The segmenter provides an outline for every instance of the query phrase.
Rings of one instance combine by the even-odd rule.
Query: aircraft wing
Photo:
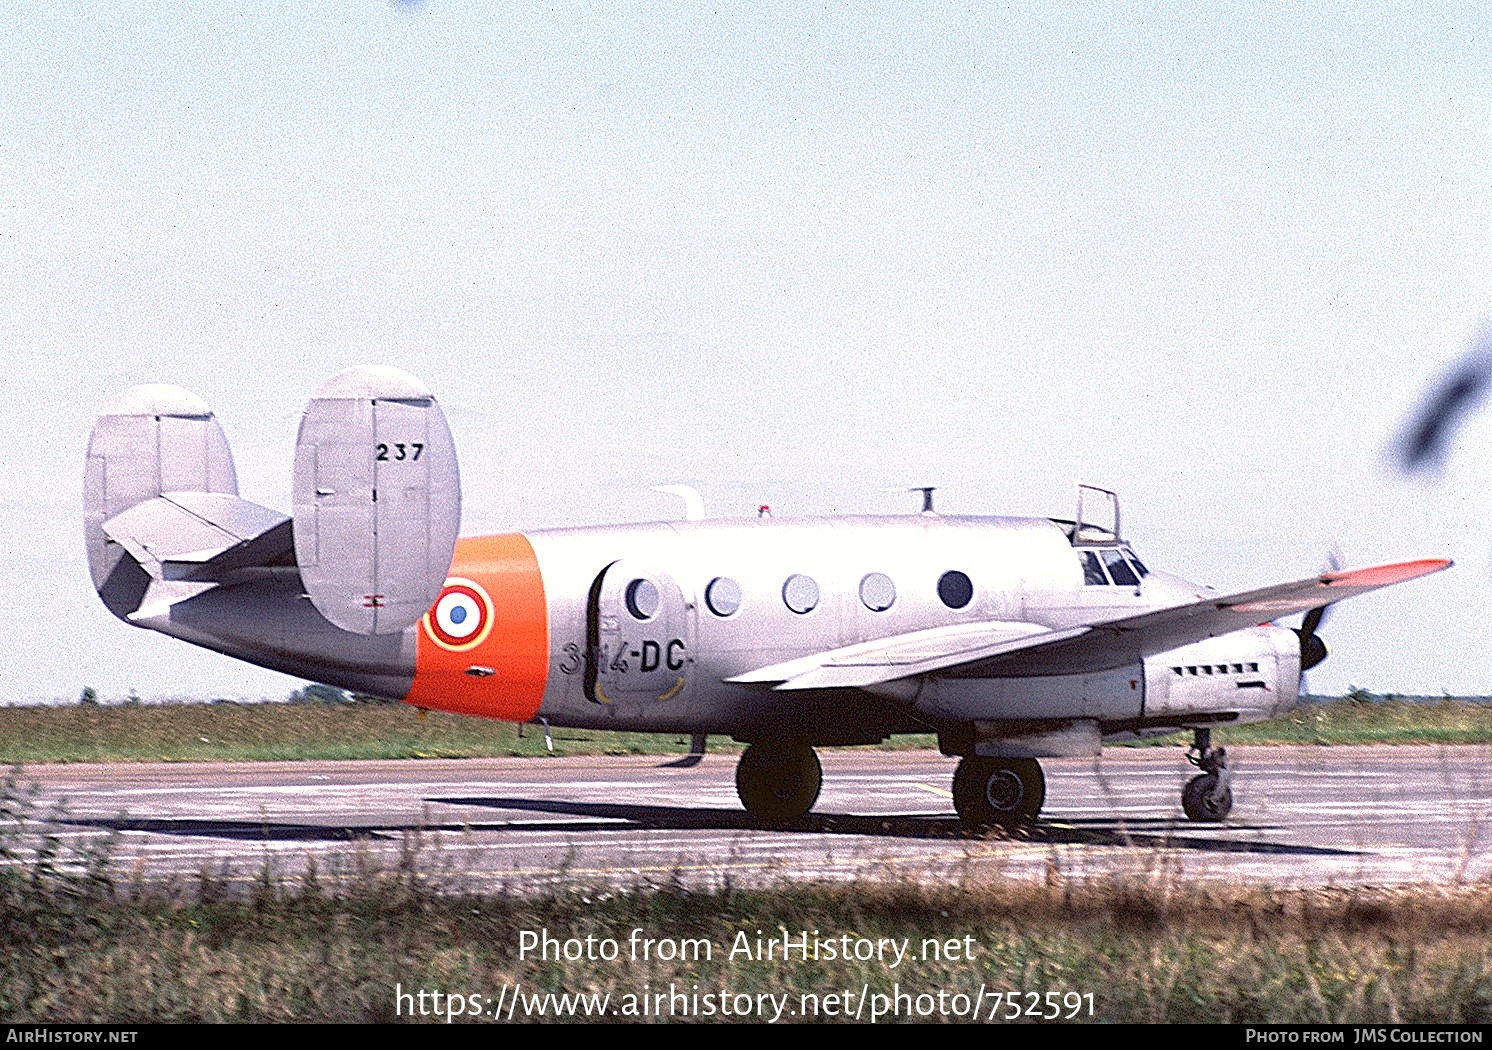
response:
[[[1029,622],[981,622],[919,631],[837,649],[761,668],[726,680],[744,684],[774,684],[777,689],[853,688],[866,686],[938,671],[950,666],[976,663],[1038,644],[1079,637],[1089,630],[1086,626],[1057,632]]]
[[[866,687],[928,674],[978,678],[1015,677],[1099,672],[1194,642],[1240,630],[1436,572],[1452,564],[1445,559],[1428,559],[1369,568],[1329,572],[1307,579],[1055,631],[1027,623],[983,623],[921,631],[829,651],[766,667],[727,680],[742,683],[774,683],[777,690]]]

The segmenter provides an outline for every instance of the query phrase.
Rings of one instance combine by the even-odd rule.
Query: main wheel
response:
[[[760,823],[769,826],[779,826],[793,822],[808,813],[819,795],[822,782],[821,764],[813,748],[803,743],[759,742],[750,745],[739,760],[736,772],[738,794],[747,812]]]
[[[1205,773],[1193,777],[1186,785],[1181,795],[1184,813],[1191,821],[1214,823],[1223,821],[1231,811],[1232,801],[1231,788],[1224,788],[1221,792],[1217,792],[1218,778],[1215,774]]]
[[[1013,830],[1033,823],[1044,801],[1045,791],[1044,774],[1034,759],[1002,759],[968,756],[961,760],[954,777],[953,790],[955,807],[964,824],[972,828],[997,826]]]

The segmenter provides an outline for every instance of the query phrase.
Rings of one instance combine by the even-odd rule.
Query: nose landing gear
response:
[[[1210,728],[1196,728],[1194,732],[1194,742],[1187,754],[1188,761],[1203,771],[1187,783],[1182,794],[1182,804],[1186,817],[1195,822],[1214,823],[1224,821],[1232,808],[1231,775],[1227,765],[1226,748],[1210,746]]]

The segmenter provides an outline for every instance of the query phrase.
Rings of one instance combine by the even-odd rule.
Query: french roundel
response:
[[[492,628],[494,616],[492,600],[480,584],[468,579],[452,577],[448,579],[439,597],[423,620],[426,631],[436,644],[448,650],[459,652],[471,650],[485,641]]]

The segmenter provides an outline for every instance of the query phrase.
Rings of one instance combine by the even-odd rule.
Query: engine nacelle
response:
[[[1184,646],[1145,659],[1145,718],[1176,716],[1179,722],[1186,722],[1185,716],[1237,713],[1239,722],[1261,721],[1288,713],[1298,702],[1300,670],[1300,642],[1294,631],[1269,624]]]

